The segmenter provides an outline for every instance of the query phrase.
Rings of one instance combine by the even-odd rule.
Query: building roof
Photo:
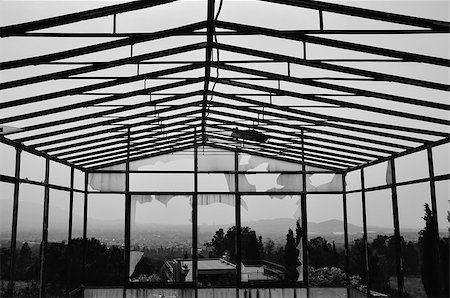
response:
[[[127,2],[101,7],[87,7],[98,5],[78,3],[76,7],[48,3],[41,17],[35,9],[31,13],[13,1],[5,7],[0,35],[2,43],[0,125],[5,126],[1,140],[14,144],[20,144],[33,151],[85,170],[92,170],[133,160],[184,150],[203,145],[289,161],[339,172],[347,171],[449,140],[449,22],[448,3],[422,1],[412,3],[379,1],[375,4],[355,2],[353,6],[316,1],[272,0],[258,1],[187,1],[153,0]],[[266,143],[251,138],[252,134],[267,137]],[[233,130],[241,133],[239,139],[232,135]]]

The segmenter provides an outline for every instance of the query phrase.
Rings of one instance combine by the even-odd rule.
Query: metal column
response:
[[[14,190],[13,203],[12,226],[11,234],[10,253],[10,273],[7,294],[9,296],[13,296],[14,288],[15,263],[16,259],[16,252],[17,230],[18,215],[19,197],[20,182],[19,181],[20,177],[21,157],[22,149],[20,145],[15,148],[16,152],[15,163],[15,171]]]
[[[403,271],[401,246],[399,222],[398,207],[397,190],[396,181],[395,164],[395,160],[393,157],[390,161],[391,170],[392,174],[392,183],[391,187],[392,195],[392,206],[394,229],[394,233],[396,256],[396,266],[397,276],[398,294],[403,297],[404,289],[404,282]]]
[[[369,298],[370,294],[370,269],[369,258],[370,254],[369,249],[367,235],[367,222],[366,209],[365,182],[364,169],[363,167],[360,171],[361,183],[361,192],[362,206],[363,228],[363,241],[365,257],[365,267],[366,271],[367,287],[367,295]]]
[[[66,295],[67,297],[70,291],[71,270],[72,250],[71,246],[72,244],[72,234],[73,214],[73,210],[74,188],[74,169],[75,168],[71,167],[70,185],[69,200],[69,219],[68,236],[68,240],[66,252],[66,266],[67,270],[66,291]]]
[[[241,197],[239,191],[239,173],[238,175],[239,167],[239,161],[237,147],[234,156],[234,161],[235,173],[234,171],[235,179],[235,198],[236,202],[235,206],[236,236],[236,250],[235,248],[236,254],[236,297],[239,297],[239,289],[241,286],[241,278],[242,270],[241,266],[242,262],[241,247]]]
[[[127,130],[127,157],[126,162],[125,185],[125,225],[124,229],[125,235],[124,234],[125,241],[124,258],[125,264],[123,272],[124,273],[123,280],[123,297],[126,297],[126,291],[129,281],[129,277],[132,272],[129,272],[130,256],[131,227],[131,204],[130,185],[129,187],[130,181],[130,127]]]
[[[343,210],[344,232],[344,245],[345,261],[346,283],[348,296],[350,296],[349,290],[350,282],[350,278],[349,257],[349,251],[348,234],[348,230],[347,209],[347,196],[346,189],[345,174],[342,174],[342,188]]]
[[[44,204],[43,217],[42,234],[42,238],[40,250],[40,280],[39,297],[46,297],[45,291],[46,279],[45,280],[46,270],[45,271],[46,263],[46,255],[48,236],[48,224],[49,202],[49,182],[50,166],[50,162],[49,158],[45,158],[45,178],[44,182],[45,186],[44,193]]]
[[[193,264],[192,262],[193,277],[193,281],[195,289],[195,297],[198,297],[198,147],[199,146],[195,145],[194,150],[194,192],[192,200],[192,232],[193,236],[192,249],[192,256]]]
[[[430,184],[430,194],[432,211],[434,222],[433,221],[434,227],[434,231],[436,232],[434,242],[435,240],[435,252],[437,263],[438,277],[439,293],[443,296],[445,295],[443,287],[443,282],[444,282],[441,269],[440,257],[439,234],[438,220],[437,209],[436,194],[436,190],[434,170],[432,147],[428,145],[427,150],[428,161]]]

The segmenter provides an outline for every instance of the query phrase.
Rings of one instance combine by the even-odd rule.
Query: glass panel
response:
[[[411,154],[395,159],[396,177],[397,182],[401,182],[413,180],[423,178],[429,177],[429,170],[428,165],[427,152],[425,150]]]
[[[403,265],[405,285],[405,292],[412,297],[427,297],[421,276],[421,270],[420,265],[426,257],[428,259],[436,254],[430,251],[426,252],[430,247],[426,243],[430,238],[419,240],[419,231],[425,227],[425,221],[421,218],[425,216],[425,203],[431,209],[429,182],[398,187],[397,190],[399,214],[399,219],[401,238]],[[432,240],[431,247],[435,246]],[[423,247],[422,252],[419,248]]]
[[[6,144],[2,143],[0,143],[0,174],[14,177],[15,173],[15,158],[16,152],[15,148]]]
[[[172,170],[174,169],[186,171],[194,169],[194,158],[192,152],[187,151],[183,151],[172,154],[154,157],[136,161],[130,162],[130,169],[133,170]]]
[[[370,289],[382,293],[396,296],[396,289],[391,285],[396,281],[395,248],[393,232],[392,199],[390,188],[389,190],[384,190],[368,192],[366,194],[367,225],[368,233],[369,257],[370,274],[371,282]]]
[[[234,162],[234,152],[210,148],[206,147],[205,150],[202,146],[202,148],[198,150],[198,171],[234,171],[235,167]]]
[[[307,174],[306,177],[307,181],[306,182],[306,190],[309,192],[342,192],[343,189],[342,176],[341,174],[336,174],[319,173],[315,174]]]
[[[361,188],[361,174],[360,170],[356,170],[348,173],[347,174],[345,178],[346,184],[346,189],[347,191],[356,190],[360,190]]]
[[[197,277],[199,286],[217,286],[234,285],[236,280],[235,223],[235,198],[233,195],[231,199],[228,203],[215,201],[199,204],[198,209],[198,275]]]
[[[449,246],[450,224],[450,180],[444,180],[436,182],[436,197],[437,209],[438,217],[437,215],[438,222],[440,241],[439,245],[440,259],[442,271],[441,272],[442,280],[446,281],[449,277],[448,273],[449,265]],[[448,296],[449,290],[448,283],[443,282],[443,286],[442,293],[446,293]]]
[[[192,217],[191,197],[185,196],[172,196],[166,200],[161,200],[160,196],[151,196],[133,195],[131,202],[131,242],[129,278],[131,282],[192,282]]]
[[[86,266],[88,268],[84,277],[87,285],[101,286],[112,285],[123,285],[124,259],[124,236],[125,214],[125,200],[124,195],[100,194],[89,194],[88,200],[87,241],[87,252]],[[107,212],[104,211],[107,205]]]
[[[130,176],[130,191],[145,191],[149,192],[158,191],[193,191],[194,185],[194,174],[179,174],[169,173],[147,174],[135,174],[131,173]]]
[[[78,238],[83,236],[83,229],[84,207],[84,193],[74,192],[73,207],[72,214],[72,239]]]
[[[348,230],[349,252],[349,266],[350,282],[353,287],[360,288],[367,285],[367,277],[366,270],[365,253],[363,240],[362,197],[360,192],[347,195],[347,210]]]
[[[70,182],[71,176],[70,171],[70,167],[67,166],[56,162],[50,161],[50,173],[49,178],[50,184],[58,185],[63,186],[70,187]]]
[[[46,284],[46,294],[50,296],[63,296],[65,293],[67,277],[68,262],[67,261],[67,245],[68,235],[69,213],[69,192],[50,189],[49,211],[48,234],[48,243],[46,253],[45,278]]]
[[[387,184],[388,174],[388,170],[390,171],[390,168],[388,169],[388,165],[387,161],[382,163],[378,164],[364,168],[365,188],[369,188],[372,187],[385,185]]]
[[[255,192],[253,191],[262,192],[298,192],[302,190],[302,175],[298,174],[288,174],[266,173],[258,173],[256,174],[239,174],[239,191],[246,192]]]
[[[50,189],[49,211],[48,234],[48,242],[63,242],[67,243],[68,237],[69,215],[70,201],[69,192],[52,189]]]
[[[23,178],[34,181],[43,182],[45,178],[45,159],[41,157],[31,154],[27,152],[23,151],[21,154],[21,162],[20,177]]]
[[[22,183],[20,185],[18,214],[17,237],[17,241],[16,245],[17,251],[17,256],[15,270],[15,291],[19,297],[27,294],[28,292],[30,296],[38,297],[39,293],[40,261],[40,249],[42,237],[43,214],[44,196],[44,187]]]
[[[69,290],[73,290],[77,288],[82,284],[83,278],[81,274],[82,270],[82,262],[83,258],[82,254],[83,248],[82,240],[83,234],[83,222],[84,200],[84,194],[82,193],[74,192],[73,207],[72,230],[72,239],[70,243],[70,247],[69,253],[72,255],[69,259],[69,284],[68,286]]]
[[[302,165],[298,164],[262,157],[257,156],[253,155],[241,154],[239,157],[239,171],[255,171],[268,172],[291,171],[302,171]]]
[[[311,286],[340,286],[345,285],[344,258],[344,236],[343,213],[343,204],[342,195],[308,195],[307,207],[308,223],[309,271],[309,281]]]
[[[233,174],[198,174],[198,191],[203,192],[233,192],[235,183],[234,179],[235,175]]]
[[[84,185],[85,177],[84,172],[80,171],[76,169],[74,171],[74,189],[83,190],[84,190]]]
[[[436,147],[432,147],[434,172],[435,176],[446,174],[450,174],[450,143],[447,143]]]
[[[450,229],[450,219],[448,218],[450,210],[450,180],[445,180],[441,181],[436,181],[436,200],[438,217],[438,221],[439,233],[441,238],[445,237],[449,237]]]
[[[14,188],[14,184],[8,183],[0,182],[0,231],[0,281],[1,279],[0,296],[4,297],[6,295],[5,291],[7,288],[10,275],[10,254],[12,218],[13,202]]]
[[[267,196],[243,196],[241,207],[241,224],[242,228],[241,243],[242,267],[242,282],[259,283],[265,284],[270,282],[291,281],[303,281],[302,252],[302,240],[300,196],[285,196],[282,198],[275,198]]]
[[[125,174],[120,174],[98,173],[88,173],[88,186],[89,190],[97,190],[101,192],[125,192]]]

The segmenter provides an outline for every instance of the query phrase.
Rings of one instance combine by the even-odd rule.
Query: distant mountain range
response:
[[[241,223],[242,226],[248,226],[262,235],[286,235],[289,228],[295,230],[296,222],[294,218],[278,218],[244,222]],[[42,205],[29,202],[20,202],[19,209],[18,229],[30,232],[42,230]],[[308,233],[320,235],[338,235],[344,232],[343,224],[342,220],[333,219],[326,221],[317,223],[313,222],[308,222]],[[154,223],[137,223],[133,229],[140,232],[144,230],[156,232],[188,232],[192,229],[190,225],[177,225]],[[88,227],[98,230],[107,231],[115,230],[122,231],[124,223],[122,219],[118,220],[101,220],[92,218],[88,218]],[[66,231],[68,224],[68,212],[58,208],[51,208],[49,216],[49,226],[55,230],[57,226]],[[11,224],[12,208],[12,203],[8,200],[0,200],[0,208],[3,209],[0,225],[2,231],[8,230]],[[226,231],[231,225],[221,224],[223,225],[199,225],[200,233],[209,234],[214,234],[220,227]],[[368,226],[369,233],[393,233],[392,229],[378,226]],[[354,234],[362,233],[362,227],[348,223],[348,234]],[[81,229],[82,218],[77,215],[73,215],[74,229]],[[417,232],[417,229],[408,229],[408,232]]]

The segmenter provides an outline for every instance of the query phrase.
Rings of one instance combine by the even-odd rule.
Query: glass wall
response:
[[[48,242],[45,253],[45,271],[46,294],[50,296],[61,296],[65,294],[67,278],[68,262],[67,248],[68,238],[69,214],[69,192],[65,191],[50,189],[49,200]],[[54,171],[50,175],[54,175]]]
[[[343,210],[343,202],[342,195],[333,195],[317,194],[317,195],[307,195],[308,237],[309,271],[309,282],[311,286],[344,286],[346,278],[344,250],[345,246],[344,233]]]
[[[15,148],[6,144],[2,143],[0,143],[0,174],[9,176],[14,177],[15,173],[15,159],[16,153]]]
[[[14,184],[2,182],[0,182],[0,265],[0,296],[4,296],[8,285],[8,281],[10,277],[10,271],[11,251],[10,247],[11,243],[12,216],[13,206]]]
[[[135,282],[170,283],[175,282],[192,282],[192,217],[191,196],[161,195],[131,195],[131,232],[129,280]]]
[[[441,292],[448,296],[449,294],[449,283],[444,281],[449,281],[449,246],[450,224],[450,180],[445,180],[436,182],[436,199],[438,215],[437,217],[438,221],[439,234],[440,238],[439,245],[439,250],[440,264],[439,266],[442,278],[441,279]]]
[[[241,221],[242,231],[241,235],[242,275],[242,282],[266,284],[270,282],[278,282],[289,281],[294,282],[303,280],[302,243],[303,232],[301,218],[300,196],[289,196],[285,195],[269,196],[252,196],[248,195],[241,198]]]
[[[392,206],[392,196],[390,188],[385,190],[366,192],[367,226],[369,253],[370,287],[371,290],[385,294],[391,294],[395,295],[396,272],[395,249]]]
[[[399,220],[401,239],[403,268],[404,280],[404,289],[407,294],[413,297],[423,297],[427,296],[423,286],[421,274],[421,265],[426,257],[424,254],[430,254],[435,255],[435,253],[427,252],[425,248],[428,237],[421,237],[426,224],[425,219],[426,208],[431,209],[430,192],[429,183],[421,183],[402,186],[398,187],[397,191],[399,215]],[[432,247],[436,245],[431,243]]]
[[[198,270],[197,275],[198,285],[202,287],[229,286],[235,285],[236,279],[236,267],[237,263],[235,214],[236,198],[234,194],[215,195],[213,194],[203,194],[198,196]]]
[[[15,274],[15,293],[19,296],[27,295],[39,296],[40,262],[40,253],[42,237],[44,202],[44,187],[30,184],[20,184],[17,232]]]
[[[347,194],[347,210],[348,230],[349,252],[349,268],[350,282],[352,286],[359,288],[362,290],[367,286],[367,277],[364,245],[363,232],[363,223],[362,200],[362,196],[361,192]]]
[[[86,271],[83,279],[86,285],[99,286],[117,286],[123,284],[124,261],[124,234],[125,212],[125,196],[117,194],[89,194],[88,199],[87,238],[86,267]],[[76,248],[83,243],[75,239],[71,241]],[[84,251],[75,249],[74,254]],[[74,274],[74,269],[71,273]]]

